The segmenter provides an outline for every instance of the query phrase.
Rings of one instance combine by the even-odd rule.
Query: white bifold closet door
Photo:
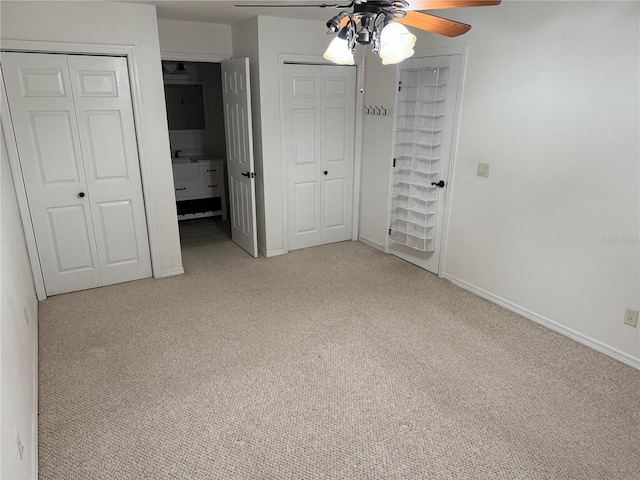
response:
[[[352,233],[356,68],[343,66],[286,64],[284,68],[284,106],[287,207],[287,250],[292,250],[351,239]]]
[[[117,283],[151,276],[151,265],[134,122],[126,59],[118,57],[21,53],[2,53],[2,66],[31,218],[47,295],[51,295]]]

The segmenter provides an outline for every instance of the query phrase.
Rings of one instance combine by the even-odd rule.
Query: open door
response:
[[[399,67],[399,79],[395,115],[395,139],[392,184],[390,199],[390,217],[388,243],[388,252],[431,272],[438,275],[440,271],[440,258],[445,217],[446,188],[448,183],[454,135],[456,111],[458,107],[457,95],[460,72],[460,54],[446,56],[414,57],[403,62]]]
[[[221,62],[222,85],[227,153],[227,165],[231,219],[231,228],[233,241],[254,257],[258,257],[256,223],[255,188],[255,178],[252,136],[252,127],[249,76],[249,63],[248,58],[240,58]]]

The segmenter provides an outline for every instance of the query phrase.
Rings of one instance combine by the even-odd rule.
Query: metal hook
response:
[[[375,108],[376,112],[376,115],[380,115],[381,113],[380,109],[376,104]]]
[[[370,115],[369,107],[366,105],[364,105],[365,113],[366,115]]]
[[[388,115],[387,114],[387,110],[382,106],[381,105],[381,109],[383,113],[381,114],[384,116]]]

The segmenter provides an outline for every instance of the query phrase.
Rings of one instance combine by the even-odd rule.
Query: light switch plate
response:
[[[489,177],[490,164],[488,163],[479,162],[477,168],[477,176],[485,177]]]

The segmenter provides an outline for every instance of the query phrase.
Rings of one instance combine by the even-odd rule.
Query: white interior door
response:
[[[356,69],[352,67],[316,65],[286,64],[284,68],[284,136],[287,184],[287,235],[288,249],[292,250],[351,239],[352,225]]]
[[[151,267],[129,88],[125,60],[106,57],[82,57],[48,54],[2,53],[2,66],[9,103],[46,292],[50,295],[151,276]]]
[[[446,196],[448,183],[459,76],[460,55],[417,58],[403,61],[400,70],[400,90],[397,95],[396,108],[394,161],[390,205],[389,252],[434,273],[439,274],[439,268]]]
[[[224,113],[227,153],[227,165],[231,219],[231,228],[233,241],[254,257],[258,257],[255,196],[255,173],[254,166],[250,90],[249,63],[248,58],[240,58],[221,62]]]
[[[98,57],[74,55],[67,57],[69,66],[81,147],[83,155],[88,192],[103,285],[107,285],[151,276],[151,264],[144,204],[126,59],[121,57]]]

